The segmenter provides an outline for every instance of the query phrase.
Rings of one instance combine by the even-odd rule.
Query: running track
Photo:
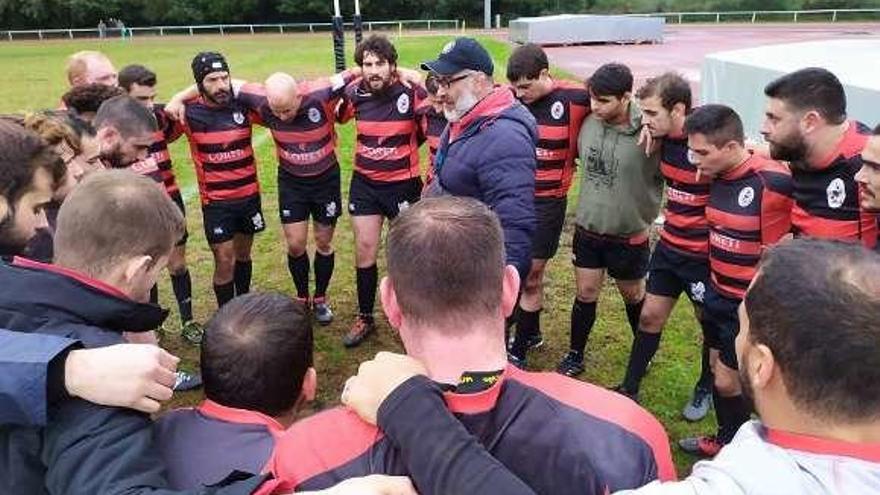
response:
[[[664,42],[660,44],[622,45],[615,44],[549,47],[545,48],[552,64],[584,80],[599,66],[608,62],[619,62],[627,64],[632,70],[636,79],[635,88],[646,78],[671,70],[676,70],[691,82],[695,95],[699,95],[700,73],[703,57],[714,52],[766,45],[828,39],[880,37],[880,23],[828,23],[822,24],[777,24],[667,25]],[[876,70],[867,66],[865,70]]]

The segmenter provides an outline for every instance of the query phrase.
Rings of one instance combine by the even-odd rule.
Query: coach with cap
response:
[[[535,119],[508,88],[497,86],[492,78],[494,67],[492,60],[485,48],[472,38],[460,37],[445,46],[436,60],[423,63],[421,68],[436,75],[439,88],[437,95],[449,124],[441,137],[435,160],[436,178],[424,193],[429,197],[444,194],[473,197],[485,203],[499,216],[504,232],[507,263],[516,266],[522,280],[530,268],[532,236],[535,229],[534,199],[537,131]]]

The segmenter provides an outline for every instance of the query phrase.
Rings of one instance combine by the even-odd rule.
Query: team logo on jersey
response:
[[[552,104],[551,109],[551,116],[556,120],[560,120],[564,113],[564,106],[561,101],[557,101]]]
[[[699,155],[696,154],[693,150],[689,149],[687,151],[686,157],[689,163],[693,165],[699,164],[700,160]]]
[[[833,209],[839,208],[844,204],[846,197],[845,184],[841,178],[834,178],[829,184],[826,190],[828,206]]]
[[[251,219],[253,226],[256,230],[262,230],[264,227],[264,222],[261,213],[258,212],[251,217]]]
[[[235,123],[240,125],[244,123],[245,119],[244,115],[241,112],[237,111],[233,113],[233,119]]]
[[[311,122],[316,123],[320,122],[321,118],[321,116],[320,112],[317,108],[313,107],[308,110],[308,117]]]
[[[753,201],[755,196],[755,190],[750,186],[746,186],[739,192],[738,199],[738,203],[740,207],[746,207],[750,205]]]
[[[334,200],[325,205],[325,212],[326,216],[331,218],[336,216],[337,210],[337,206]]]
[[[402,201],[397,204],[398,210],[398,212],[402,212],[410,207],[410,203],[406,200]]]
[[[450,41],[445,45],[441,51],[441,54],[447,54],[453,49],[455,45],[455,41]]]
[[[690,283],[690,289],[691,297],[694,302],[703,303],[706,289],[704,282],[700,281],[701,282]]]
[[[410,106],[410,100],[409,95],[405,93],[400,95],[397,101],[397,109],[399,113],[404,114],[409,110]]]

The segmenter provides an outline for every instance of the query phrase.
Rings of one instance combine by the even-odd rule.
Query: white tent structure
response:
[[[759,132],[767,99],[763,91],[766,84],[783,74],[807,67],[823,67],[834,73],[842,82],[846,91],[849,117],[858,120],[872,127],[880,121],[880,70],[876,60],[880,52],[880,36],[867,39],[852,39],[832,40],[773,45],[714,53],[706,56],[703,62],[701,84],[701,103],[721,103],[732,107],[742,116],[747,137],[760,140]]]

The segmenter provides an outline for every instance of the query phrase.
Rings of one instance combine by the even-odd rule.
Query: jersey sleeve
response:
[[[791,176],[783,172],[768,171],[761,174],[764,185],[761,204],[761,241],[763,248],[774,244],[791,231],[792,223],[791,211],[794,203],[793,198],[793,189]]]
[[[338,107],[336,109],[336,121],[343,124],[353,119],[355,115],[355,110],[353,102],[354,93],[360,81],[360,77],[347,85],[342,93]]]
[[[265,88],[262,84],[254,83],[245,83],[240,89],[235,99],[244,106],[247,110],[254,111],[258,111],[261,106],[267,102]]]

